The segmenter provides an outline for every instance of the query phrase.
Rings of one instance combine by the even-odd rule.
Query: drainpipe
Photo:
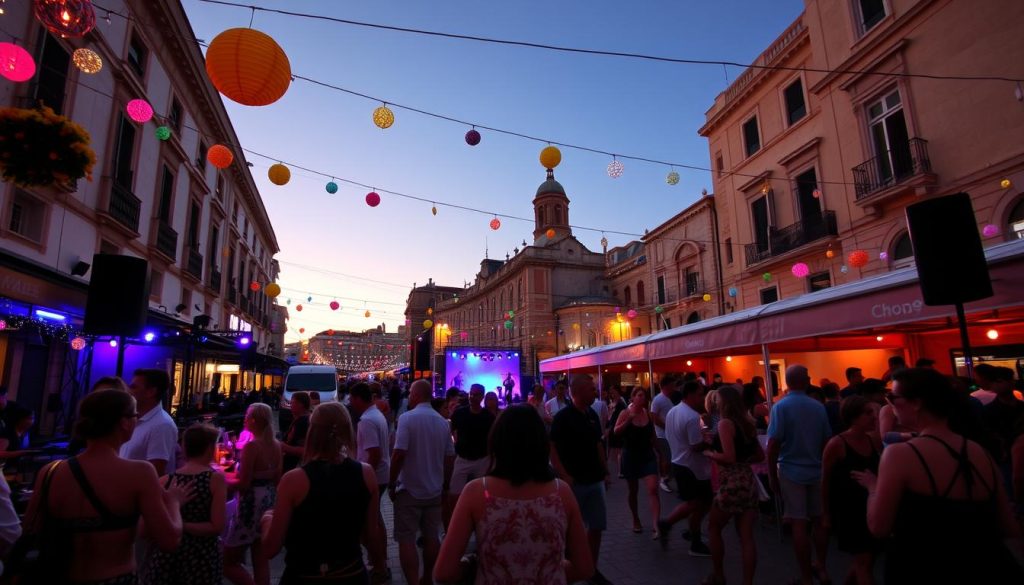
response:
[[[716,268],[717,299],[719,312],[719,315],[725,315],[725,305],[724,296],[721,252],[718,215],[714,197],[713,194],[710,198],[710,205],[713,222],[713,243],[715,247],[715,253],[714,253]]]

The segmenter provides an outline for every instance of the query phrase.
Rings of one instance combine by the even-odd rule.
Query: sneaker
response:
[[[689,552],[690,556],[701,557],[711,557],[711,552],[709,548],[702,542],[698,541],[692,543]]]
[[[594,574],[588,582],[592,585],[612,585],[612,582],[605,577],[600,571],[595,569]]]
[[[668,484],[665,479],[661,479],[659,482],[659,486],[664,492],[668,493],[672,493],[672,489]]]
[[[666,521],[660,519],[657,523],[658,540],[663,550],[667,550],[671,525]]]

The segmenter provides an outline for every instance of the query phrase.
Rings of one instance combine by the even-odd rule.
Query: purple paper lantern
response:
[[[999,226],[989,223],[991,224],[986,224],[983,228],[982,233],[984,237],[989,238],[995,237],[1000,234],[1000,230]]]
[[[479,132],[474,129],[472,129],[465,134],[465,140],[467,144],[471,146],[475,146],[479,144],[481,140],[481,136]]]

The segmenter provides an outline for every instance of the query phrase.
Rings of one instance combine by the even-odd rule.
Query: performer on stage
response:
[[[510,373],[507,373],[506,379],[502,382],[505,389],[505,400],[506,404],[511,404],[513,399],[513,394],[514,388],[516,384]]]

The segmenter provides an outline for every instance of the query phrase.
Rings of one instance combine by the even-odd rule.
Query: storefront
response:
[[[933,359],[936,368],[948,374],[965,374],[960,340],[953,306],[925,306],[921,297],[915,268],[911,267],[878,276],[618,343],[542,361],[541,370],[549,375],[599,370],[602,376],[647,369],[656,381],[658,372],[681,371],[720,373],[725,381],[749,380],[755,375],[778,380],[788,364],[799,363],[808,367],[815,382],[824,377],[845,385],[844,370],[849,366],[861,367],[867,377],[882,377],[891,355],[902,355],[910,365],[920,358]],[[1014,368],[1020,378],[1024,370],[1024,239],[992,246],[985,251],[995,295],[966,305],[972,351],[976,361],[991,361]],[[956,278],[954,266],[949,278]]]

